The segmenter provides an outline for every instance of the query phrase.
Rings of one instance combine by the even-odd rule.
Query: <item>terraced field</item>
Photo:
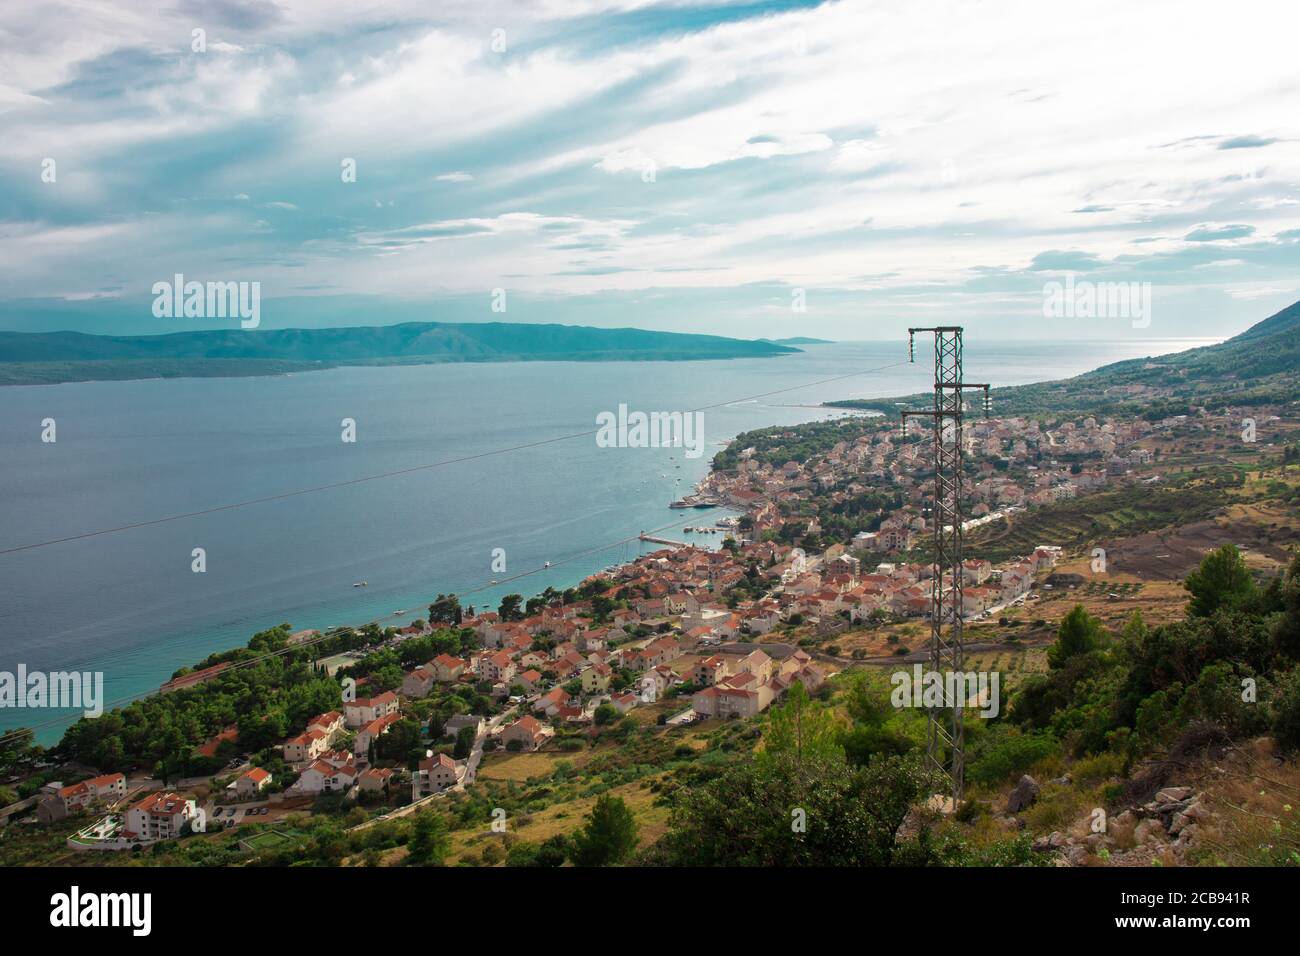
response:
[[[1144,485],[1097,493],[1044,506],[1032,511],[1016,514],[1010,526],[1003,520],[982,527],[967,537],[967,553],[976,554],[996,563],[1031,552],[1039,544],[1059,545],[1067,551],[1080,549],[1103,538],[1130,535],[1209,518],[1230,502],[1227,488],[1206,484],[1175,488]]]

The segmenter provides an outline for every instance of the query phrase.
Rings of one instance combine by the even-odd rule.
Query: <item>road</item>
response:
[[[421,807],[443,797],[448,793],[455,791],[463,791],[466,785],[474,782],[478,765],[481,761],[486,740],[494,730],[515,713],[518,705],[514,705],[483,724],[481,729],[475,740],[471,753],[466,762],[466,769],[461,781],[454,786],[422,798],[351,828],[352,831],[362,830],[381,822],[400,818],[409,815]]]
[[[500,727],[506,718],[512,716],[517,709],[517,704],[507,709],[484,724],[482,729],[476,737],[471,753],[467,760],[465,773],[461,781],[454,789],[463,790],[466,784],[475,782],[477,768],[482,758],[484,744],[493,731]]]

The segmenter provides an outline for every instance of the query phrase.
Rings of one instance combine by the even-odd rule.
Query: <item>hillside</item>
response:
[[[1056,412],[1143,415],[1150,418],[1184,413],[1190,404],[1249,406],[1293,402],[1300,398],[1300,301],[1225,342],[1183,352],[1114,363],[1068,379],[991,390],[995,414],[1048,415]],[[931,399],[928,394],[881,399],[828,403],[836,407],[855,407],[895,413],[899,403],[913,404]]]
[[[509,323],[428,323],[365,327],[245,331],[240,329],[182,332],[163,335],[109,336],[66,331],[42,333],[0,332],[0,385],[151,377],[275,374],[344,365],[511,361],[665,361],[768,357],[799,351],[782,345],[717,336],[640,330]]]

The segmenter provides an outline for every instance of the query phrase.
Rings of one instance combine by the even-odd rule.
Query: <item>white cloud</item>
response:
[[[399,0],[379,11],[343,0],[283,0],[283,16],[248,29],[209,25],[209,55],[189,53],[190,14],[147,14],[124,1],[84,6],[65,1],[38,13],[15,3],[0,13],[0,54],[7,66],[0,102],[10,134],[0,141],[0,162],[21,170],[34,155],[60,158],[60,184],[29,200],[55,222],[72,212],[125,230],[78,240],[77,268],[102,268],[90,245],[102,244],[104,279],[150,273],[158,230],[200,262],[240,253],[237,231],[266,224],[233,218],[230,236],[215,237],[155,196],[123,209],[138,189],[128,156],[196,161],[211,196],[279,196],[267,206],[305,213],[278,219],[283,247],[244,249],[246,257],[298,258],[294,278],[381,291],[475,288],[509,273],[522,288],[555,293],[791,280],[852,288],[960,287],[977,270],[1014,272],[1047,250],[1074,250],[1100,258],[1177,253],[1199,244],[1186,238],[1204,222],[1249,225],[1215,269],[1233,270],[1241,248],[1300,226],[1300,148],[1289,6],[1242,0],[1229,11],[1208,0],[1100,0],[1053,8],[1023,0],[992,5],[946,0],[897,5],[838,3],[698,27],[672,21],[678,5],[627,2],[445,3]],[[604,43],[601,21],[570,18],[640,8],[639,22],[665,26]],[[37,294],[46,274],[22,268],[20,251],[0,275]],[[112,97],[78,77],[88,68],[121,81]],[[339,158],[358,157],[359,182],[338,185]],[[1255,136],[1267,146],[1222,150],[1223,139]],[[330,224],[317,235],[285,231],[298,220]],[[489,35],[497,25],[507,30],[508,51],[493,53]],[[430,184],[471,182],[473,190],[437,189]],[[2,234],[0,252],[12,249],[15,235]]]

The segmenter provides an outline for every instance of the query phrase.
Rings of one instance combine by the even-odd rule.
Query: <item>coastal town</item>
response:
[[[839,645],[842,636],[928,620],[954,583],[935,579],[925,549],[933,529],[929,521],[928,433],[857,415],[800,427],[767,429],[758,445],[729,446],[693,496],[735,513],[716,522],[724,537],[716,550],[678,542],[587,577],[569,591],[506,599],[496,611],[462,608],[454,595],[439,595],[427,617],[402,627],[269,632],[265,646],[307,654],[341,691],[336,704],[258,747],[243,720],[237,720],[194,748],[217,772],[170,782],[125,766],[71,783],[49,780],[33,796],[36,825],[53,828],[74,817],[81,825],[66,838],[71,851],[130,850],[189,834],[269,824],[295,813],[366,808],[369,820],[395,818],[474,787],[482,765],[507,755],[573,750],[595,744],[617,723],[645,712],[652,733],[761,716],[798,684],[813,695],[844,669],[890,663],[857,650],[850,657]],[[1025,417],[971,421],[963,436],[969,471],[967,536],[998,521],[1095,492],[1160,482],[1161,455],[1190,436],[1227,434],[1241,421],[1238,410],[1120,421],[1091,416],[1046,426]],[[1062,544],[1043,540],[1002,560],[971,556],[962,565],[963,616],[972,623],[1037,602],[1061,579]],[[229,660],[180,672],[160,689],[163,695],[182,695],[221,679],[239,664]],[[909,647],[884,645],[884,656],[907,657]],[[335,653],[316,653],[341,640],[354,646]]]

